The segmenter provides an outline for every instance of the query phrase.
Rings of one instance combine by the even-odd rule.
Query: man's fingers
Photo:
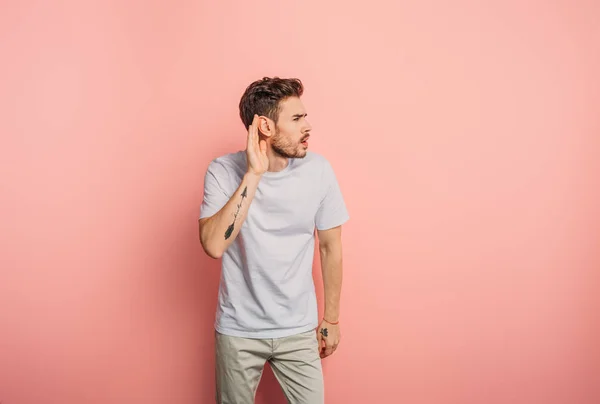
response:
[[[259,133],[260,133],[258,127],[260,123],[260,121],[258,115],[255,115],[254,131],[254,139],[256,150],[257,154],[258,153],[260,149],[259,142],[260,138]]]
[[[260,148],[259,141],[260,139],[258,127],[259,123],[259,117],[255,113],[254,117],[253,122],[251,126],[251,136],[250,140],[253,151],[257,156],[260,152]]]
[[[256,141],[256,135],[255,137],[257,130],[257,121],[258,117],[255,113],[252,123],[249,125],[248,130],[248,146],[254,146]]]
[[[331,345],[327,345],[324,351],[323,356],[324,357],[330,356],[333,352],[333,346]]]
[[[256,135],[258,131],[258,128],[259,120],[257,115],[254,115],[253,121],[251,127],[252,125],[253,131],[253,135]]]
[[[248,144],[248,148],[249,152],[253,159],[257,158],[260,152],[257,141],[258,136],[257,135],[255,126],[251,126],[251,133],[249,137]]]
[[[335,347],[329,342],[325,339],[323,338],[321,343],[319,344],[320,350],[319,348],[319,353],[321,358],[324,358],[331,355],[335,350]]]
[[[253,145],[253,132],[252,123],[248,128],[248,129],[247,148],[250,149]]]

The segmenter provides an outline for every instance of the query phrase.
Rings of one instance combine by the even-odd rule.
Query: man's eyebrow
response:
[[[305,117],[309,114],[305,113],[303,114],[297,114],[293,115],[293,118],[300,118]]]

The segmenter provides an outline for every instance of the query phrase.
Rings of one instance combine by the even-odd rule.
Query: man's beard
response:
[[[278,128],[272,140],[271,146],[272,150],[277,154],[282,157],[289,158],[304,158],[306,155],[306,149],[300,149],[300,143],[294,143],[291,141],[280,136]]]

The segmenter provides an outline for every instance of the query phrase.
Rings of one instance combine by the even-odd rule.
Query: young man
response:
[[[215,325],[216,351],[216,399],[218,403],[252,404],[265,363],[269,361],[289,403],[324,403],[323,377],[320,360],[334,353],[340,341],[340,331],[338,322],[342,272],[341,225],[348,220],[349,216],[332,167],[324,157],[307,151],[311,128],[301,99],[304,89],[300,80],[275,78],[257,80],[247,88],[239,104],[241,118],[248,131],[247,149],[217,158],[208,165],[199,222],[199,237],[204,250],[212,258],[223,258]],[[315,242],[315,228],[318,235],[320,256],[324,283],[325,305],[324,318],[319,320],[312,271]]]

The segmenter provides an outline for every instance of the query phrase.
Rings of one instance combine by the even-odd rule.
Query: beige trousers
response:
[[[273,372],[290,404],[324,404],[324,393],[323,376],[316,332],[313,330],[288,337],[271,339],[252,339],[228,336],[215,332],[216,356],[216,404],[253,404],[258,386],[266,361],[270,363]]]

